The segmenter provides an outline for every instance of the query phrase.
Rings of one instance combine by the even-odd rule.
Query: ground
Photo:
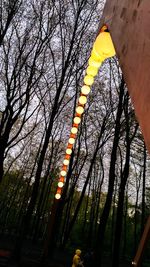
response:
[[[70,256],[65,253],[67,252],[58,251],[60,250],[55,251],[53,259],[48,259],[48,260],[44,262],[40,260],[40,256],[39,258],[40,253],[38,250],[38,249],[30,251],[27,250],[24,254],[19,264],[13,261],[10,257],[9,251],[0,249],[0,267],[71,267],[71,262],[72,262],[71,258],[71,254]],[[103,263],[103,267],[109,267],[111,266],[109,257],[105,257]],[[123,260],[120,267],[126,267],[130,266],[130,262],[125,262]]]

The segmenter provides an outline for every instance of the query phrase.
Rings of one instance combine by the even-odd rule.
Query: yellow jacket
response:
[[[80,261],[81,261],[79,256],[75,254],[73,258],[73,262],[72,267],[77,267]]]

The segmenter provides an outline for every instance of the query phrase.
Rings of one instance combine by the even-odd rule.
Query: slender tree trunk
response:
[[[2,137],[0,132],[0,182],[1,182],[3,177],[4,171],[4,164],[5,154],[5,150],[7,146],[7,141],[8,143],[11,127],[9,121],[8,124],[6,127],[5,132],[3,136]]]
[[[111,206],[113,193],[114,188],[115,176],[115,169],[117,154],[117,149],[120,137],[120,132],[121,124],[120,122],[122,114],[122,107],[124,92],[124,80],[122,79],[120,87],[119,101],[118,106],[116,118],[115,130],[114,137],[113,145],[111,155],[110,163],[109,178],[108,191],[106,200],[104,208],[102,213],[99,227],[98,232],[97,238],[96,257],[96,263],[98,267],[102,266],[101,265],[102,256],[104,239],[107,222]]]
[[[99,185],[97,191],[97,201],[96,205],[95,220],[95,228],[94,226],[95,230],[94,233],[95,237],[97,235],[97,231],[98,227],[97,226],[99,222],[99,218],[100,216],[99,211],[101,196],[102,191],[102,187],[104,179],[104,170],[103,161],[101,157],[100,159],[101,173],[102,173],[101,176],[101,180],[99,181]]]
[[[105,129],[106,119],[107,118],[104,118],[100,133],[99,132],[99,136],[98,138],[96,147],[92,157],[91,162],[88,173],[86,179],[86,180],[83,187],[80,198],[78,202],[75,210],[74,215],[71,221],[70,220],[70,224],[68,230],[64,239],[63,245],[65,245],[68,239],[75,222],[80,208],[85,194],[86,189],[90,179],[91,174],[95,161],[97,154],[100,148],[100,142]]]
[[[136,176],[137,181],[136,190],[136,198],[135,207],[134,222],[134,234],[133,232],[134,236],[134,248],[133,250],[135,255],[137,248],[137,240],[138,242],[137,237],[137,232],[138,220],[137,216],[138,218],[138,208],[139,194],[140,186],[141,176],[141,172],[140,175],[139,182]]]
[[[112,213],[111,220],[111,239],[110,237],[111,241],[110,239],[111,249],[111,256],[113,252],[113,246],[115,235],[114,237],[114,232],[116,217],[116,198],[117,190],[118,182],[116,182],[114,194],[113,199]]]
[[[129,168],[130,152],[130,148],[128,145],[126,157],[126,161],[123,175],[122,176],[121,183],[119,191],[119,198],[117,212],[116,221],[115,238],[114,243],[113,256],[112,267],[118,267],[119,265],[119,259],[121,242],[122,226],[123,218],[123,214],[124,200],[125,188],[129,173]]]
[[[87,214],[88,210],[88,206],[89,202],[90,194],[91,181],[90,179],[89,185],[87,197],[86,199],[86,203],[84,211],[84,215],[83,222],[82,230],[83,236],[84,236],[86,228]]]
[[[90,212],[89,221],[88,225],[89,225],[88,229],[87,244],[87,245],[89,248],[92,247],[92,242],[93,230],[95,219],[94,221],[95,217],[95,212],[96,196],[94,188],[95,179],[95,175],[94,173],[94,177],[92,181],[92,198],[90,208]]]
[[[117,210],[116,222],[115,237],[114,243],[113,256],[112,267],[119,267],[119,260],[121,244],[122,227],[123,221],[124,199],[125,193],[125,189],[127,181],[129,174],[130,153],[130,151],[131,143],[136,133],[138,126],[136,123],[134,131],[132,135],[131,134],[130,127],[131,129],[132,122],[129,121],[129,104],[128,106],[129,99],[128,92],[125,98],[124,107],[124,108],[126,123],[126,155],[124,169],[122,173],[121,171],[121,179],[119,191],[118,205]]]
[[[127,222],[128,208],[128,185],[127,183],[126,189],[125,204],[124,220],[124,228],[123,226],[124,230],[124,234],[123,247],[123,256],[127,255],[126,254],[127,242]]]

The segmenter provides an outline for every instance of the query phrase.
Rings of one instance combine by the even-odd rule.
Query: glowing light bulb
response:
[[[68,164],[69,166],[69,160],[67,159],[66,158],[63,162],[63,164],[67,166]]]
[[[73,150],[69,148],[67,149],[66,150],[66,154],[71,155],[72,151]]]
[[[85,96],[80,96],[79,99],[79,103],[83,105],[86,104],[87,100],[87,97]]]
[[[84,108],[82,106],[78,106],[76,109],[76,111],[78,114],[82,114],[84,112]]]
[[[66,174],[67,172],[63,170],[62,170],[60,174],[62,175],[60,176],[66,176]]]
[[[76,134],[78,130],[76,127],[72,127],[71,132],[72,134]],[[77,111],[77,113],[78,113],[78,112]],[[79,114],[80,114],[80,113],[79,112]]]
[[[82,86],[81,90],[82,94],[87,95],[89,94],[90,90],[91,90],[89,86],[85,85],[83,86]]]
[[[58,187],[61,188],[64,186],[64,183],[60,181],[59,183],[58,181]]]
[[[62,198],[61,197],[61,196],[58,192],[56,195],[55,193],[55,198],[58,199]]]
[[[69,143],[70,144],[74,144],[75,143],[75,139],[73,138],[69,138],[68,144]]]
[[[103,55],[105,59],[111,57],[112,57],[116,54],[115,49],[113,44],[112,39],[109,32],[101,32],[97,37],[96,39],[93,47],[97,53],[99,55],[103,57]]]
[[[93,76],[93,77],[97,75],[98,71],[98,68],[93,66],[88,66],[87,70],[86,71],[87,74]]]
[[[102,62],[98,62],[93,59],[92,56],[89,58],[89,66],[93,66],[99,68],[101,66]]]
[[[81,118],[77,117],[74,118],[74,123],[77,124],[79,124],[81,122]]]
[[[94,81],[94,80],[93,76],[90,75],[86,75],[84,78],[84,83],[87,85],[92,85]]]
[[[91,53],[91,57],[94,61],[98,62],[102,62],[104,60],[102,56],[99,55],[96,51],[94,45]]]

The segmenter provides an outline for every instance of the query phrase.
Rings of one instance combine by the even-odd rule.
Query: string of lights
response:
[[[61,197],[62,192],[69,163],[74,143],[77,136],[78,128],[81,121],[81,117],[84,112],[85,106],[87,101],[87,97],[90,92],[92,84],[93,86],[94,80],[94,79],[98,72],[101,65],[105,59],[112,57],[116,54],[114,46],[109,32],[106,26],[104,26],[100,31],[94,43],[88,63],[88,66],[86,70],[86,74],[84,78],[84,83],[81,89],[80,95],[78,101],[72,127],[71,130],[63,163],[57,187],[57,190],[55,196],[55,197],[58,201]]]

